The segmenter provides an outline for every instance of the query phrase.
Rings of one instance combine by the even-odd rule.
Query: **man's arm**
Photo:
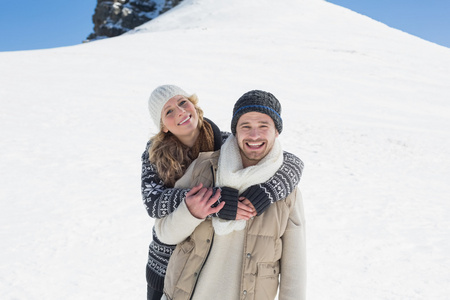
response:
[[[211,206],[217,201],[220,196],[220,191],[216,191],[214,195],[212,188],[203,188],[202,183],[190,189],[192,190],[187,194],[186,201],[182,202],[174,212],[166,217],[155,221],[155,231],[157,236],[163,243],[170,244],[177,244],[186,239],[204,219],[222,209],[225,203],[223,202],[215,207]]]
[[[186,195],[191,190],[188,188],[168,188],[160,178],[155,165],[150,162],[148,152],[151,142],[148,142],[146,148],[142,156],[141,187],[142,198],[145,206],[150,217],[155,218],[162,218],[174,212],[179,205],[186,199]],[[221,202],[225,202],[225,207],[213,215],[226,219],[235,219],[238,202],[238,190],[227,187],[223,187],[221,190],[221,197],[213,206],[218,206]]]
[[[192,233],[199,224],[205,220],[203,219],[199,219],[194,217],[189,211],[185,203],[186,202],[182,202],[174,212],[164,218],[156,219],[154,224],[155,226],[155,231],[157,236],[160,241],[166,244],[174,245],[180,243],[192,234]]]
[[[302,197],[300,192],[297,188],[293,193],[296,193],[290,216],[286,230],[282,237],[283,245],[283,249],[281,261],[281,272],[279,298],[283,300],[302,300],[306,299],[306,258],[305,221],[303,209]]]

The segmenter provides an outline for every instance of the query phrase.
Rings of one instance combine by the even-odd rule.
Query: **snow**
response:
[[[448,203],[450,166],[450,50],[402,32],[346,9],[320,0],[248,1],[186,0],[179,6],[128,34],[72,47],[0,53],[0,167],[1,171],[0,206],[0,289],[3,299],[145,299],[145,267],[153,220],[146,214],[140,195],[140,158],[147,140],[156,131],[147,111],[147,99],[153,89],[160,84],[171,83],[198,94],[204,113],[224,130],[228,130],[233,105],[240,95],[251,89],[270,90],[283,104],[284,132],[279,136],[285,149],[298,155],[306,163],[301,185],[307,222],[308,274],[308,299],[447,299],[450,294],[450,207]]]

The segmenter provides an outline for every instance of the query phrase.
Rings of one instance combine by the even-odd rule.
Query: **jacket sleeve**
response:
[[[221,131],[222,144],[226,143],[225,142],[231,134],[232,133],[228,132]]]
[[[192,234],[195,229],[205,219],[199,219],[193,216],[189,211],[184,201],[183,201],[174,212],[169,215],[165,217],[160,219],[156,219],[154,224],[155,231],[157,236],[160,241],[166,244],[174,245],[179,243],[183,241]]]
[[[186,195],[190,188],[168,188],[160,178],[155,165],[150,162],[148,150],[152,142],[149,141],[143,154],[142,155],[141,188],[142,200],[150,217],[155,218],[162,218],[172,213],[185,199]],[[217,213],[213,216],[229,220],[234,220],[236,217],[238,198],[238,190],[228,187],[221,187],[221,198],[212,206],[217,206],[220,202],[225,201],[225,206]],[[228,137],[227,132],[222,132],[222,138]],[[214,194],[218,188],[217,187],[214,190]]]
[[[167,188],[162,180],[161,180],[154,164],[149,161],[149,155],[148,150],[150,146],[151,142],[147,142],[146,149],[142,155],[141,188],[143,202],[150,217],[155,218],[161,218],[173,212],[185,198],[189,189]]]
[[[297,189],[293,192],[296,193],[295,198],[295,202],[293,203],[288,222],[285,232],[282,237],[283,247],[281,261],[281,272],[279,298],[285,300],[302,300],[306,299],[306,250],[305,227],[305,222],[301,192]]]
[[[272,203],[285,198],[297,187],[300,181],[304,165],[300,158],[288,152],[283,152],[283,164],[269,180],[263,183],[254,185],[250,187],[240,195],[247,198],[252,203],[256,210],[258,215],[262,214]]]

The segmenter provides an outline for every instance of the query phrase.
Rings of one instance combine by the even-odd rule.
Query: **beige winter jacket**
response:
[[[232,242],[243,243],[241,256],[237,261],[241,262],[241,274],[235,274],[240,284],[240,289],[236,294],[236,299],[261,300],[273,300],[280,286],[278,300],[305,300],[306,282],[305,225],[301,194],[297,187],[286,199],[273,203],[263,214],[248,221],[243,234],[244,239]],[[207,259],[221,259],[209,257],[215,234],[211,219],[201,220],[197,219],[190,214],[184,203],[173,213],[167,217],[155,222],[158,237],[165,243],[178,243],[176,249],[171,257],[166,274],[164,291],[167,298],[176,300],[191,299],[199,277]],[[213,185],[219,152],[201,154],[189,169],[180,182],[181,185],[192,186],[200,182],[206,185]],[[227,283],[210,282],[220,289],[227,289]],[[235,260],[229,257],[224,257],[231,265]],[[195,290],[196,295],[201,292]],[[200,280],[209,280],[204,277]]]

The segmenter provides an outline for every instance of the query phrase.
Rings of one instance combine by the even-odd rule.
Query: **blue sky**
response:
[[[3,0],[0,12],[0,51],[12,51],[50,48],[80,44],[93,30],[92,16],[97,2],[96,0],[77,0],[73,1],[55,0]],[[450,0],[329,0],[329,2],[345,7],[393,27],[430,41],[450,48]]]

